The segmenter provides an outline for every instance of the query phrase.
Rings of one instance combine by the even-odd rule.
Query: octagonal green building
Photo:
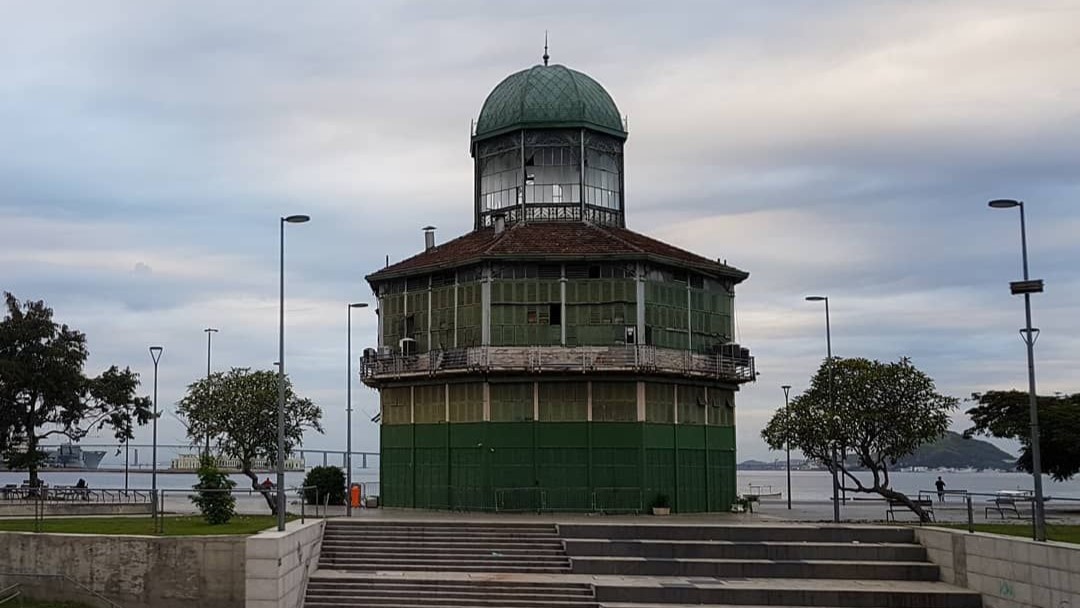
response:
[[[735,499],[735,392],[756,377],[749,350],[733,342],[734,289],[749,273],[627,229],[624,148],[628,133],[614,100],[595,79],[561,65],[544,63],[508,76],[489,94],[474,125],[470,148],[474,163],[473,231],[439,245],[429,229],[423,251],[366,277],[378,300],[379,345],[364,351],[362,381],[379,390],[381,407],[380,488],[384,506],[458,510],[642,512],[664,498],[678,512],[726,511]]]

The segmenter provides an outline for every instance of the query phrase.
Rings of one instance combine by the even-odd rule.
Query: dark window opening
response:
[[[550,304],[549,307],[549,317],[551,325],[561,325],[561,304]]]
[[[699,289],[704,288],[704,280],[703,276],[699,275],[690,275],[690,287]]]

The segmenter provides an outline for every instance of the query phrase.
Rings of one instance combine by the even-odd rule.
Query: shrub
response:
[[[345,505],[345,474],[341,468],[334,466],[318,466],[311,469],[307,474],[303,483],[305,500],[306,504],[323,504],[327,502],[331,505]]]
[[[190,496],[191,501],[199,508],[206,522],[212,525],[227,524],[235,514],[235,499],[230,490],[237,484],[217,468],[213,458],[203,457],[200,462],[200,468],[198,472],[199,483],[192,487],[199,493]]]

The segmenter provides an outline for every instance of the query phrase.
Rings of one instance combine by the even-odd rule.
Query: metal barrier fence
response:
[[[193,489],[128,490],[107,488],[90,490],[81,488],[79,492],[71,492],[66,488],[60,491],[56,488],[40,487],[21,492],[17,497],[9,493],[5,496],[6,504],[20,504],[32,507],[33,528],[35,532],[44,532],[44,521],[49,518],[61,519],[80,516],[78,508],[87,505],[145,506],[146,510],[142,513],[151,516],[153,533],[163,534],[169,518],[165,516],[169,498],[181,497],[188,502],[193,496],[220,493],[234,496],[269,497],[276,505],[277,491],[272,488],[261,489],[243,488],[197,490]],[[314,486],[285,488],[286,496],[293,495],[299,502],[301,520],[305,521],[308,517],[326,518],[329,505],[329,494],[321,493],[319,488]],[[70,505],[76,508],[66,512],[51,512],[56,505]],[[308,511],[307,491],[313,492],[314,511]],[[120,515],[139,515],[128,510]],[[266,507],[268,512],[272,512],[268,501]],[[99,512],[86,515],[99,517]]]
[[[989,493],[960,490],[918,490],[916,501],[924,505],[929,504],[932,512],[936,497],[938,506],[948,503],[950,498],[957,502],[962,502],[966,510],[966,524],[968,532],[975,532],[977,513],[982,510],[982,517],[987,523],[1029,520],[1032,528],[1032,537],[1035,538],[1035,500],[1033,492],[1024,490]],[[1048,497],[1043,498],[1044,512],[1047,503],[1064,504],[1070,509],[1080,510],[1080,498],[1062,497]],[[997,515],[996,519],[991,519],[992,512]]]

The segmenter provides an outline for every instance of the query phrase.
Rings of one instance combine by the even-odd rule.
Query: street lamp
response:
[[[1032,327],[1031,294],[1043,292],[1043,280],[1030,280],[1029,275],[1024,204],[1020,201],[999,198],[988,203],[991,208],[1000,209],[1019,208],[1020,215],[1023,273],[1023,281],[1010,282],[1010,288],[1013,295],[1023,294],[1025,304],[1026,326],[1020,333],[1026,345],[1027,351],[1029,389],[1030,431],[1030,444],[1034,490],[1034,540],[1039,541],[1046,541],[1045,518],[1043,496],[1041,456],[1034,359],[1034,345],[1039,335],[1039,330]]]
[[[827,345],[828,377],[830,409],[835,409],[833,387],[833,364],[831,346],[831,326],[829,306],[829,299],[825,296],[812,296],[805,297],[805,301],[814,302],[824,301],[825,306]],[[839,486],[838,471],[837,473],[838,461],[835,445],[835,443],[832,450],[832,457],[833,505],[834,523],[839,523],[840,519]]]
[[[152,496],[155,503],[154,513],[157,517],[157,486],[156,482],[157,472],[157,421],[159,416],[158,407],[158,369],[163,350],[163,346],[150,346],[149,351],[154,364],[153,403],[154,408],[152,448]]]
[[[285,382],[284,329],[284,302],[285,298],[284,285],[285,227],[286,223],[307,223],[311,218],[306,215],[291,215],[280,218],[280,246],[279,303],[279,347],[278,372],[278,440],[276,464],[277,472],[277,527],[279,531],[285,531],[285,511],[286,505],[284,489],[285,481]]]
[[[351,517],[352,509],[351,493],[352,489],[352,468],[351,464],[352,446],[352,426],[351,422],[352,404],[351,400],[352,374],[351,327],[352,309],[365,308],[369,304],[362,302],[348,304],[347,309],[347,372],[348,376],[347,389],[347,449],[345,461],[347,472],[347,492],[350,493],[346,496],[347,510],[347,516]]]
[[[208,327],[203,330],[207,336],[207,385],[208,393],[212,394],[212,386],[210,381],[211,371],[211,338],[214,333],[218,333],[219,329]],[[210,457],[210,434],[208,428],[207,430],[205,440],[205,448],[204,457]]]
[[[790,447],[790,426],[789,399],[790,385],[782,385],[785,397],[785,440],[786,458],[787,480],[787,507],[790,511],[792,507],[791,486],[791,470]]]

